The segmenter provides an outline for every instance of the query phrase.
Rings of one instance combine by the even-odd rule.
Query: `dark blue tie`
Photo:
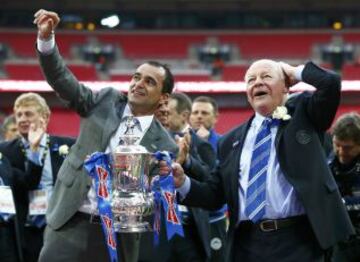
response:
[[[246,195],[246,202],[245,213],[251,221],[255,222],[259,221],[263,217],[265,213],[266,199],[266,179],[270,154],[271,144],[271,132],[270,130],[273,119],[267,118],[263,121],[256,138],[252,154],[251,162],[248,181],[248,185]]]
[[[29,217],[30,221],[30,224],[35,227],[40,228],[41,228],[46,225],[46,216],[44,215],[33,215]]]

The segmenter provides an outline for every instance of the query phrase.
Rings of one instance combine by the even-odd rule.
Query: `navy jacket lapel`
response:
[[[229,155],[232,156],[230,165],[233,172],[230,178],[231,192],[231,198],[234,202],[234,206],[236,207],[236,213],[235,211],[236,219],[238,219],[239,209],[240,211],[239,200],[239,175],[241,175],[240,164],[240,159],[245,139],[253,117],[240,127],[234,136],[231,152]]]
[[[49,150],[50,154],[52,171],[53,182],[55,183],[56,179],[57,173],[62,163],[62,156],[60,156],[58,148],[61,146],[54,136],[50,136],[49,146]],[[57,148],[57,150],[53,150],[56,148]]]

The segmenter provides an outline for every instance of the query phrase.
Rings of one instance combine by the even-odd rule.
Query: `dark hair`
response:
[[[8,115],[4,120],[2,126],[4,130],[6,130],[10,124],[16,124],[16,120],[14,114],[10,114],[12,115]]]
[[[187,110],[190,114],[191,113],[192,103],[190,97],[184,93],[172,93],[170,97],[175,100],[177,101],[176,110],[179,114]]]
[[[210,103],[212,105],[214,112],[215,115],[219,114],[218,113],[218,106],[216,102],[212,97],[206,96],[200,96],[196,98],[195,98],[193,102],[194,104],[195,102]]]
[[[333,127],[332,131],[332,135],[336,137],[337,139],[342,140],[350,140],[354,142],[359,145],[360,145],[360,116],[359,114],[355,112],[351,112],[343,115],[338,118]]]
[[[8,115],[4,120],[0,130],[1,135],[4,135],[7,131],[7,130],[11,124],[16,124],[16,120],[14,114],[10,114],[12,115]]]
[[[162,93],[167,93],[171,94],[173,90],[174,86],[174,79],[173,75],[170,70],[168,65],[155,61],[148,61],[144,64],[148,64],[155,67],[162,68],[165,70],[165,77],[163,83]]]

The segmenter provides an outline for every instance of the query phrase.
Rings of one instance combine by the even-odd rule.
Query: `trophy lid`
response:
[[[147,154],[149,153],[145,147],[139,144],[134,144],[139,140],[139,136],[138,136],[131,134],[126,134],[120,138],[121,141],[117,147],[116,145],[116,147],[112,153],[115,154]]]

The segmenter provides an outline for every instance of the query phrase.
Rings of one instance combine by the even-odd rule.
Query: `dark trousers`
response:
[[[206,261],[206,256],[203,245],[197,231],[196,225],[194,223],[189,225],[183,225],[184,233],[184,237],[176,235],[174,238],[170,240],[171,252],[171,257],[166,261],[171,262],[202,262]]]
[[[42,248],[43,244],[43,236],[45,227],[40,228],[32,226],[25,226],[24,229],[24,244],[25,242],[23,249],[24,258],[26,262],[37,262],[39,258],[40,252]]]
[[[210,261],[213,262],[221,262],[225,261],[225,254],[226,232],[226,228],[227,218],[225,218],[210,224],[210,239],[211,257]]]
[[[3,262],[15,262],[19,261],[17,252],[15,236],[15,232],[13,223],[2,223],[0,226],[0,261]]]
[[[347,241],[339,243],[339,244],[334,247],[332,259],[329,261],[336,262],[359,262],[360,260],[360,236],[356,236]]]
[[[303,222],[305,223],[298,224],[270,232],[264,232],[258,227],[248,227],[239,226],[235,233],[233,245],[234,255],[232,261],[251,262],[269,261],[290,262],[303,262],[307,261],[312,262],[317,262],[324,261],[324,252],[319,245],[308,222]]]
[[[166,231],[164,223],[162,223],[159,245],[154,247],[153,240],[153,232],[147,232],[142,234],[141,241],[140,249],[139,262],[184,262],[203,262],[207,261],[207,260],[204,248],[197,231],[196,225],[193,223],[189,225],[183,225],[184,233],[184,237],[176,235],[171,240],[167,240]]]
[[[40,255],[39,262],[62,262],[66,261],[73,262],[81,261],[92,262],[109,261],[109,257],[104,235],[100,224],[90,223],[88,219],[85,219],[83,215],[76,213],[64,226],[57,230],[53,230],[48,225],[45,230],[44,239],[44,245]],[[140,235],[137,233],[131,233],[127,234],[117,234],[117,242],[118,246],[117,250],[119,261],[126,262],[136,262],[138,259],[138,250]]]

